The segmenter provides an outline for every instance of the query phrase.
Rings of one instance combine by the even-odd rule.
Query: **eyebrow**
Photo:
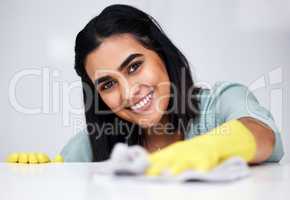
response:
[[[140,57],[144,55],[139,53],[133,53],[135,54],[130,54],[121,64],[117,69],[118,71],[122,71],[132,60],[138,57]],[[96,86],[101,83],[110,79],[112,78],[109,76],[104,76],[102,77],[101,77],[95,80],[95,86]]]

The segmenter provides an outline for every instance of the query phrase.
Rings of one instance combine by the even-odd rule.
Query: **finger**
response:
[[[57,154],[54,159],[53,162],[63,163],[64,161],[63,157],[59,154]]]
[[[152,154],[148,156],[149,161],[150,163],[154,163],[158,161],[159,160],[160,160],[158,155],[154,154]]]
[[[161,173],[162,172],[166,169],[167,169],[168,165],[168,162],[166,161],[161,161],[153,163],[146,171],[145,174],[149,176],[159,176]]]
[[[180,174],[190,169],[190,166],[188,162],[184,161],[178,161],[177,163],[172,166],[168,169],[171,175],[175,176]]]
[[[166,160],[171,157],[171,154],[168,153],[168,150],[164,149],[162,150],[161,150],[157,152],[153,153],[149,155],[149,160],[152,164],[153,163],[157,162],[161,160]]]
[[[36,155],[39,163],[46,163],[50,162],[50,160],[48,156],[46,154],[42,153],[37,153]]]
[[[8,156],[6,160],[6,162],[13,163],[17,163],[18,162],[19,154],[17,153],[13,153],[9,155]]]
[[[196,171],[199,171],[204,172],[209,171],[212,167],[211,162],[210,164],[209,160],[205,159],[203,160],[199,160],[196,162],[194,162],[190,163],[191,167],[190,168]]]
[[[38,163],[38,161],[37,157],[35,153],[29,153],[28,156],[28,162],[32,164],[34,164]]]
[[[19,156],[18,162],[21,163],[28,163],[28,154],[26,153],[20,153]]]

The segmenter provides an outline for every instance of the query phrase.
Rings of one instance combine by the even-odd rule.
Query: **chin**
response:
[[[137,121],[135,118],[134,122],[135,121],[134,123],[138,124],[140,127],[145,128],[149,128],[154,126],[158,124],[159,123],[162,116],[162,115],[160,116],[150,116],[149,118],[149,115],[146,119],[146,117],[139,118]]]

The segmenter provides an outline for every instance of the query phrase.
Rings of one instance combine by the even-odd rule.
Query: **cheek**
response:
[[[169,92],[170,94],[170,82],[166,69],[165,70],[163,66],[159,66],[157,67],[153,67],[147,70],[145,75],[143,76],[146,77],[146,80],[148,83],[157,87],[159,92],[159,95],[168,95]]]
[[[112,92],[108,94],[101,94],[101,97],[104,102],[111,110],[115,110],[119,108],[120,107],[122,103],[120,99],[120,95],[119,92],[115,91],[117,92]]]
[[[162,70],[161,67],[153,64],[148,64],[148,65],[144,67],[144,69],[141,74],[139,78],[140,81],[141,79],[143,83],[147,83],[151,85],[158,85],[162,82],[168,82],[168,78],[167,73]]]

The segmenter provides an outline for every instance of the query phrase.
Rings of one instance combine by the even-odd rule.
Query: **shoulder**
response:
[[[233,97],[237,97],[234,95],[240,94],[244,95],[248,93],[250,93],[250,91],[248,87],[242,84],[233,82],[228,82],[222,81],[224,82],[217,82],[210,88],[205,88],[201,89],[200,98],[202,104],[204,105],[207,103],[211,103],[215,101],[220,99],[220,98],[225,96],[235,98]]]
[[[224,122],[222,115],[219,114],[221,109],[223,109],[223,105],[229,105],[234,100],[231,100],[232,96],[236,96],[235,93],[241,93],[241,90],[246,87],[241,84],[229,82],[216,82],[214,85],[206,88],[201,88],[199,93],[197,97],[199,100],[199,116],[197,120],[194,120],[192,127],[188,136],[190,139],[194,135],[198,135],[206,132],[214,128]]]
[[[215,83],[212,87],[208,88],[202,88],[200,94],[199,92],[200,107],[200,111],[201,115],[203,115],[211,113],[211,115],[217,114],[220,113],[229,112],[229,110],[225,110],[225,109],[234,108],[232,107],[238,108],[237,103],[241,103],[245,104],[250,96],[250,100],[256,101],[256,99],[250,91],[247,86],[244,85],[239,83],[231,82],[227,82],[223,81],[225,82],[219,82]]]
[[[69,139],[69,140],[65,146],[63,148],[61,152],[61,154],[64,158],[64,161],[67,162],[88,162],[92,161],[92,152],[89,137],[86,130],[85,129],[83,130],[78,132],[76,135]]]
[[[251,90],[251,88],[239,83],[227,82],[217,82],[212,88],[208,88],[202,89],[202,92],[200,94],[200,118],[198,126],[201,127],[197,132],[204,132],[216,127],[227,121],[234,119],[238,119],[242,117],[251,117],[256,119],[262,122],[268,126],[272,129],[275,135],[275,147],[272,155],[267,161],[278,161],[282,158],[284,153],[282,141],[281,137],[280,132],[277,126],[270,110],[265,107],[259,103],[256,97]]]

